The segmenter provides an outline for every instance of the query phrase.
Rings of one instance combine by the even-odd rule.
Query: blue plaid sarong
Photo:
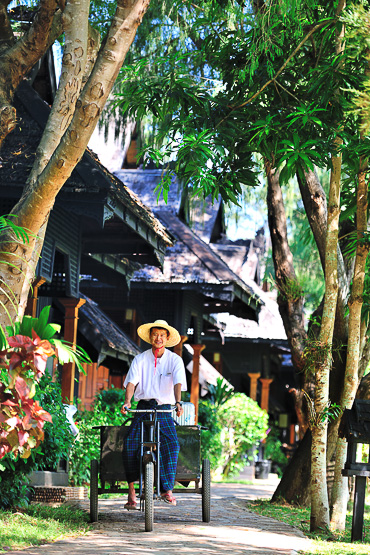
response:
[[[160,486],[162,492],[172,491],[174,486],[179,451],[180,447],[173,419],[171,413],[157,413],[157,419],[160,423]],[[123,461],[128,482],[133,482],[139,479],[140,472],[139,466],[140,448],[140,441],[141,421],[149,418],[146,413],[136,413],[127,436],[124,441],[123,450]],[[141,400],[136,408],[140,410],[157,408],[159,410],[167,410],[171,408],[170,405],[157,405],[154,400],[147,401]]]

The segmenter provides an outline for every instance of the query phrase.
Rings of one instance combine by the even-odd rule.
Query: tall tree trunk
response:
[[[369,250],[368,242],[364,240],[367,229],[367,198],[368,190],[366,181],[367,165],[367,159],[360,158],[360,171],[358,175],[357,194],[356,198],[357,204],[356,218],[357,226],[357,240],[355,266],[351,294],[348,302],[349,310],[349,329],[345,375],[340,405],[342,410],[351,408],[358,388],[359,368],[361,340],[361,319],[366,261]],[[345,464],[347,449],[346,439],[338,437],[336,454],[334,482],[331,503],[331,529],[343,531],[345,527],[346,510],[348,499],[348,478],[343,477],[341,472]]]
[[[325,248],[327,221],[327,202],[326,195],[315,172],[311,170],[304,171],[304,178],[297,172],[297,178],[304,207],[318,250],[323,270],[325,273]],[[338,244],[338,283],[339,287],[338,294],[338,303],[336,321],[336,327],[335,336],[347,337],[348,331],[348,327],[346,314],[347,300],[349,293],[349,281],[342,253]]]
[[[296,504],[303,506],[307,506],[310,502],[311,496],[310,492],[311,444],[311,432],[309,428],[304,437],[300,442],[283,475],[272,497],[272,502],[281,502],[282,500],[287,503]]]
[[[5,137],[14,129],[16,123],[16,113],[14,108],[11,104],[16,89],[22,80],[60,34],[61,30],[61,11],[57,10],[58,4],[56,0],[41,0],[39,9],[34,19],[27,32],[12,46],[1,52],[0,62],[3,69],[0,73],[0,147]],[[6,38],[10,40],[8,25],[10,25],[5,10],[3,14],[6,19],[1,27],[6,30]]]
[[[56,149],[72,118],[75,110],[75,106],[80,94],[86,64],[88,48],[89,23],[88,21],[90,0],[68,0],[63,15],[65,38],[61,76],[56,94],[52,105],[50,114],[40,142],[37,148],[35,161],[24,192],[33,184],[44,169]]]
[[[304,327],[303,310],[303,300],[297,280],[293,265],[293,257],[288,244],[285,211],[282,193],[279,183],[279,173],[271,165],[269,161],[265,159],[265,165],[268,187],[267,197],[268,217],[272,246],[276,282],[279,292],[278,299],[279,309],[292,353],[294,367],[304,382],[303,365],[302,355],[307,337]],[[283,498],[288,502],[306,504],[310,497],[310,483],[309,479],[310,457],[311,433],[306,433],[291,461],[274,495],[274,500]],[[303,431],[308,428],[307,416],[304,412],[304,423],[302,427]],[[308,384],[302,383],[303,388],[311,389]]]
[[[312,441],[311,458],[311,516],[310,527],[312,531],[329,526],[329,507],[326,474],[327,442],[327,419],[323,417],[328,406],[329,400],[329,375],[331,367],[332,344],[338,292],[337,269],[337,255],[340,202],[341,165],[342,157],[338,150],[342,142],[338,136],[335,140],[336,151],[332,157],[332,167],[330,184],[325,260],[325,293],[324,306],[319,339],[319,344],[313,347],[313,356],[317,359],[314,364],[315,374],[315,393],[314,398],[315,422],[311,424]]]
[[[291,351],[293,364],[297,372],[301,372],[303,367],[302,355],[307,336],[304,327],[302,290],[299,285],[293,265],[293,257],[288,244],[285,210],[282,193],[279,183],[279,173],[266,159],[265,167],[268,185],[267,196],[268,220],[272,245],[276,284],[279,292],[278,299],[279,311],[281,315]]]

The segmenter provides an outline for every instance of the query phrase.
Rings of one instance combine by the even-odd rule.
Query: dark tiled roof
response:
[[[141,351],[131,338],[124,333],[99,307],[98,304],[82,294],[80,296],[86,300],[86,303],[79,308],[79,324],[78,329],[97,350],[102,355],[115,356],[129,361]]]
[[[165,203],[162,194],[157,202],[157,193],[153,192],[161,180],[163,175],[163,170],[157,169],[150,170],[136,169],[121,169],[113,173],[140,198],[144,204],[151,208],[155,212],[158,210],[165,209],[169,210],[175,214],[179,213],[181,202],[181,187],[178,181],[174,178],[172,181],[169,191],[167,204]]]
[[[15,189],[24,185],[34,162],[37,147],[40,141],[44,127],[51,109],[25,80],[18,88],[14,102],[17,112],[18,124],[16,129],[8,135],[4,142],[0,155],[0,180]],[[163,226],[155,217],[152,211],[125,185],[102,165],[95,154],[87,149],[81,160],[63,187],[62,193],[96,193],[104,191],[120,203],[137,218],[143,222],[167,245],[171,244],[171,239]]]
[[[162,210],[157,212],[158,216],[175,237],[176,241],[175,245],[167,249],[164,264],[163,273],[154,267],[148,266],[137,271],[133,276],[132,281],[167,283],[194,283],[206,287],[212,284],[222,286],[226,291],[228,286],[232,287],[235,293],[249,303],[257,305],[264,304],[260,298],[258,285],[251,281],[246,283],[233,273],[224,261],[185,224],[177,217],[168,211]]]
[[[156,214],[159,211],[167,210],[176,215],[179,215],[182,202],[182,188],[180,184],[174,176],[169,190],[167,204],[163,199],[162,195],[158,198],[158,194],[153,192],[161,180],[166,170],[156,169],[121,169],[113,173],[118,177]],[[189,225],[203,241],[209,243],[212,236],[217,218],[221,209],[221,197],[212,204],[211,195],[205,199],[198,198],[188,199],[189,207]]]

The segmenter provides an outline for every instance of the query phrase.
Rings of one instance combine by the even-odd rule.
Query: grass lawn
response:
[[[312,550],[304,552],[304,555],[369,555],[370,551],[370,504],[365,505],[364,528],[364,542],[351,543],[352,514],[348,512],[346,522],[346,531],[342,534],[323,533],[309,533],[310,516],[310,512],[309,508],[293,507],[289,505],[272,504],[267,500],[258,500],[247,503],[247,508],[259,514],[277,519],[292,525],[302,530],[305,535],[312,539]]]
[[[89,530],[89,517],[87,513],[79,509],[61,506],[53,507],[36,504],[33,504],[28,507],[17,511],[17,512],[0,511],[0,552],[4,552],[44,544],[68,536],[80,535]]]

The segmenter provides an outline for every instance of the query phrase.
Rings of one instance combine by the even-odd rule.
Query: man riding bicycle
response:
[[[124,383],[126,390],[124,404],[121,409],[122,414],[127,414],[127,409],[131,408],[131,400],[133,396],[138,403],[137,410],[151,409],[168,410],[175,403],[177,416],[181,416],[183,412],[181,401],[181,391],[187,391],[185,368],[181,357],[165,348],[177,345],[181,338],[179,332],[162,319],[155,322],[144,324],[137,329],[138,336],[153,347],[134,358]],[[161,463],[160,469],[161,497],[164,501],[172,505],[177,505],[172,492],[176,473],[178,454],[180,448],[174,423],[170,413],[159,413],[157,417],[160,422],[161,436],[161,445],[160,449]],[[141,413],[136,413],[124,444],[123,456],[129,491],[125,509],[135,509],[137,504],[134,483],[139,478],[138,452],[140,444],[140,432],[141,422],[146,416]]]

